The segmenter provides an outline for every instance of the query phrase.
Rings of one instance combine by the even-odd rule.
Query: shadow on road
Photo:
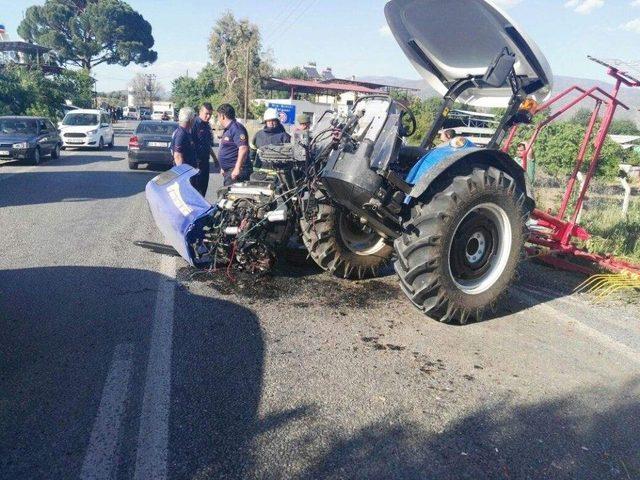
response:
[[[452,420],[442,432],[431,431],[423,425],[408,422],[403,418],[387,418],[364,428],[352,435],[345,435],[338,429],[330,435],[335,438],[313,465],[293,478],[304,479],[427,479],[500,479],[571,479],[592,480],[615,479],[628,480],[640,478],[640,403],[638,399],[640,380],[639,376],[619,390],[602,389],[581,391],[574,396],[531,405],[513,406],[498,404]]]
[[[140,414],[156,296],[162,276],[154,272],[132,269],[84,267],[47,267],[0,271],[0,452],[0,468],[3,478],[32,478],[63,479],[77,477],[84,457],[107,375],[117,344],[131,344],[134,353],[132,378],[127,395],[127,408],[123,424],[120,473],[122,478],[132,478]],[[259,319],[250,310],[229,301],[198,296],[178,287],[175,298],[169,452],[171,478],[188,478],[214,465],[216,470],[241,479],[241,472],[251,468],[251,441],[255,435],[275,428],[307,412],[301,407],[260,420],[257,413],[261,395],[265,346]]]
[[[107,199],[129,197],[144,191],[146,183],[157,174],[150,172],[122,172],[100,171],[52,172],[30,171],[21,173],[13,178],[11,182],[4,183],[0,197],[0,207],[43,204],[61,202],[79,202],[100,199]]]

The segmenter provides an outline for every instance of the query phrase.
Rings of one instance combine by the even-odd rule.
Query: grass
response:
[[[616,256],[625,258],[636,263],[640,263],[640,200],[631,204],[627,218],[623,217],[620,205],[597,208],[584,212],[581,224],[593,235],[585,244],[590,251],[602,254],[612,254]]]

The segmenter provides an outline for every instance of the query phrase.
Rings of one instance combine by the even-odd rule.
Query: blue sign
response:
[[[296,112],[296,107],[293,105],[281,104],[273,103],[269,103],[267,108],[272,108],[276,109],[279,115],[280,121],[283,125],[286,124],[292,125],[295,124]]]

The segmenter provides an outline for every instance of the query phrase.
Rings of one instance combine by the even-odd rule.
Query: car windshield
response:
[[[138,134],[145,134],[168,135],[172,135],[178,125],[175,123],[140,123],[135,133]]]
[[[75,113],[71,114],[67,114],[63,120],[63,125],[76,126],[92,126],[98,124],[98,115],[94,114],[82,113]]]
[[[37,126],[36,122],[32,120],[18,119],[0,119],[0,133],[5,134],[33,134],[37,133]]]

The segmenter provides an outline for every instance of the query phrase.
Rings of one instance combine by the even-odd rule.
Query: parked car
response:
[[[41,117],[11,116],[2,116],[0,120],[0,162],[15,159],[29,161],[36,165],[40,163],[44,156],[49,155],[53,158],[59,158],[62,141],[56,128],[48,119]]]
[[[141,121],[129,141],[128,150],[128,161],[130,169],[137,169],[139,164],[142,163],[171,167],[173,163],[171,152],[169,148],[173,134],[179,124],[175,122],[159,121]]]
[[[136,120],[140,120],[139,116],[140,114],[137,108],[135,107],[124,107],[123,110],[123,118],[125,119]]]
[[[153,120],[160,121],[174,121],[173,112],[172,110],[163,110],[165,111],[155,110],[151,116],[152,121]]]
[[[114,132],[111,121],[111,117],[106,111],[100,110],[79,109],[67,113],[61,123],[59,128],[63,143],[63,148],[70,147],[88,147],[102,149],[106,146],[112,148],[114,144]]]

